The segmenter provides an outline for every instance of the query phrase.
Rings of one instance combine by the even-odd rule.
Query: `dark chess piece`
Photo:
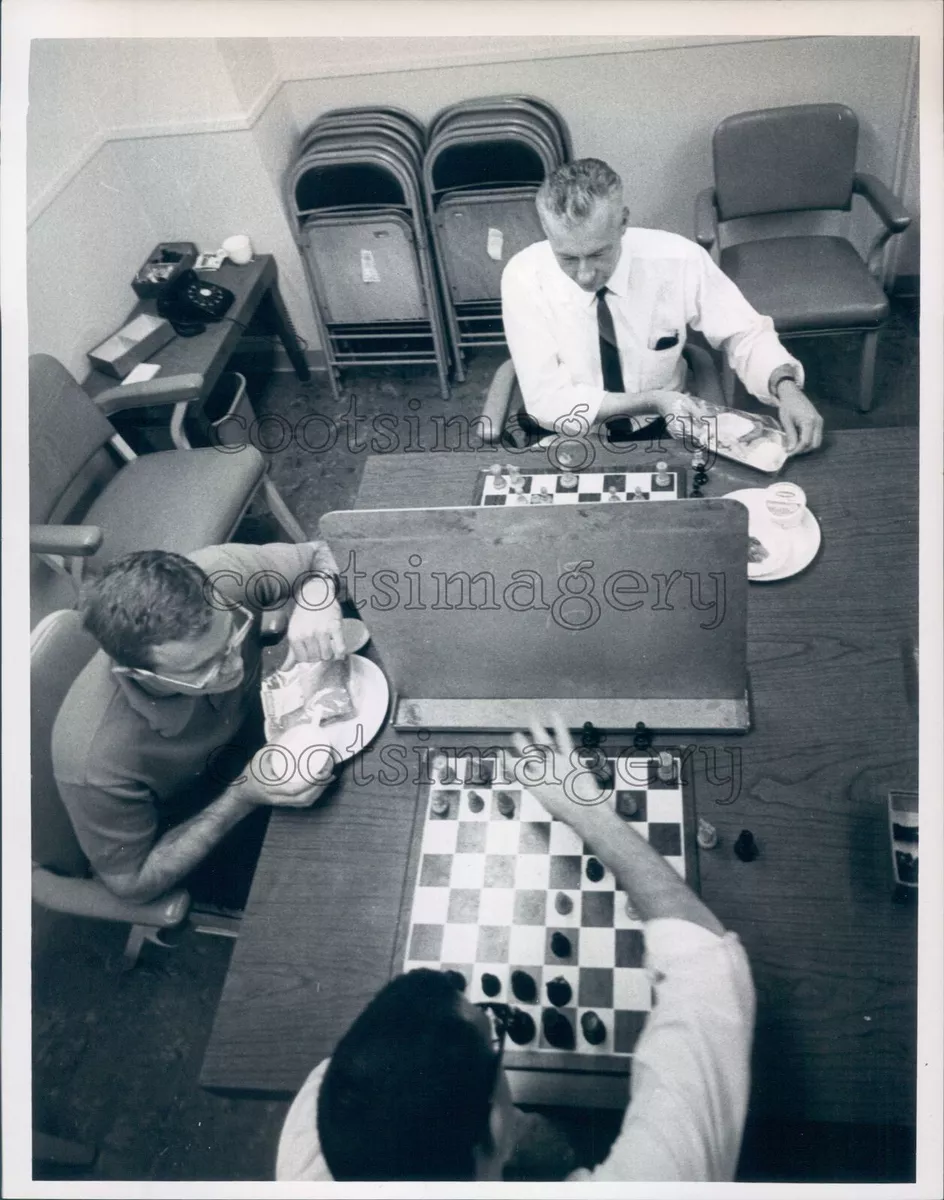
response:
[[[559,931],[552,935],[550,944],[552,952],[559,958],[568,958],[571,954],[572,948],[570,940],[566,935]]]
[[[593,725],[591,721],[586,721],[583,726],[581,742],[585,748],[594,748],[600,745],[601,740],[601,736],[598,730]]]
[[[507,1025],[507,1035],[515,1044],[522,1045],[529,1043],[534,1039],[536,1032],[536,1026],[532,1016],[520,1009],[514,1009]]]
[[[544,1010],[542,1017],[542,1026],[546,1040],[551,1046],[561,1049],[575,1049],[575,1036],[573,1027],[565,1015],[556,1009],[552,1008]]]
[[[570,983],[562,977],[558,977],[546,983],[546,991],[549,1002],[557,1008],[563,1007],[570,1003],[573,993]]]
[[[534,979],[528,972],[521,970],[515,970],[511,976],[511,986],[514,997],[523,1003],[534,1003],[537,997],[537,986]]]
[[[595,883],[600,882],[604,877],[605,873],[605,869],[600,861],[594,857],[590,857],[587,862],[585,870],[589,881]]]
[[[606,1027],[596,1012],[588,1011],[581,1016],[581,1027],[585,1038],[590,1044],[597,1045],[602,1043],[606,1036]]]
[[[498,995],[501,989],[501,983],[497,976],[490,973],[484,973],[481,978],[481,987],[486,996],[491,997]]]
[[[743,862],[749,862],[755,860],[759,854],[759,849],[752,833],[748,830],[742,830],[735,842],[733,847],[735,855]]]
[[[643,721],[636,723],[633,741],[633,747],[636,752],[645,753],[650,749],[652,741],[652,735]]]

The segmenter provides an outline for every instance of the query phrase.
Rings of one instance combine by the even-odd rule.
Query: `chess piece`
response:
[[[575,1048],[575,1037],[573,1027],[565,1015],[555,1008],[545,1009],[542,1015],[542,1026],[545,1038],[549,1045],[559,1049],[571,1050]]]
[[[590,857],[587,862],[585,870],[589,881],[595,883],[600,882],[604,877],[605,869],[596,857]]]
[[[582,746],[588,748],[593,748],[599,746],[602,739],[598,730],[593,726],[592,722],[588,721],[583,724],[581,739]]]
[[[534,1039],[536,1032],[535,1023],[531,1015],[520,1009],[514,1009],[507,1025],[507,1033],[512,1042],[519,1045],[525,1045]]]
[[[616,810],[618,815],[624,819],[629,819],[636,815],[638,811],[638,805],[632,793],[627,791],[618,791],[616,799]]]
[[[562,487],[571,490],[577,488],[579,481],[579,476],[574,472],[569,470],[562,473],[560,477],[560,483]]]
[[[515,806],[514,797],[508,792],[501,791],[497,793],[497,811],[504,817],[509,819],[515,815]]]
[[[493,464],[489,469],[489,473],[492,478],[492,486],[497,491],[501,491],[506,490],[507,482],[503,474],[501,464]]]
[[[700,818],[698,822],[697,834],[696,835],[698,845],[702,848],[708,850],[715,848],[718,843],[718,837],[717,832],[714,826],[704,819]]]
[[[501,983],[498,977],[490,973],[484,973],[481,978],[481,987],[484,994],[490,998],[498,995],[501,990]]]
[[[643,721],[636,723],[633,741],[633,747],[636,752],[645,753],[650,749],[652,741],[652,735]]]
[[[620,499],[617,487],[612,486],[608,488],[608,501],[619,501]]]
[[[641,486],[637,485],[634,490],[634,498],[639,499],[645,499],[645,493]]]
[[[655,481],[659,487],[667,487],[671,482],[671,478],[668,472],[668,465],[666,461],[661,461],[656,464],[656,470]]]
[[[566,958],[570,956],[572,948],[570,940],[566,935],[557,930],[552,936],[550,944],[550,948],[555,955],[560,958]]]
[[[750,862],[757,858],[759,854],[759,849],[755,840],[751,832],[745,829],[741,831],[734,844],[734,853],[742,862]]]
[[[572,987],[567,980],[559,976],[546,983],[546,991],[549,1002],[557,1008],[563,1007],[570,1003],[573,995]]]
[[[471,790],[468,794],[468,806],[470,811],[476,814],[483,811],[485,804],[484,798],[478,793]]]
[[[440,817],[448,815],[449,811],[449,803],[448,796],[442,792],[434,792],[431,801],[431,811],[435,816]]]
[[[594,1011],[587,1011],[581,1017],[581,1026],[584,1037],[589,1044],[596,1045],[601,1044],[606,1038],[606,1028],[600,1017]]]
[[[673,756],[669,751],[659,751],[658,756],[657,777],[662,782],[673,782],[675,779],[675,764]]]
[[[537,998],[537,986],[534,979],[528,972],[519,969],[514,971],[511,976],[511,988],[516,999],[523,1003],[534,1003]]]
[[[555,910],[561,915],[567,915],[571,913],[573,909],[573,900],[563,892],[558,892],[555,898]]]

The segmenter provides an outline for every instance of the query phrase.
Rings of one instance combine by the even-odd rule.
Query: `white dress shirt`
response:
[[[688,326],[701,332],[714,348],[722,348],[731,366],[750,393],[767,404],[777,404],[769,389],[770,377],[778,367],[793,366],[799,387],[803,387],[803,366],[783,349],[769,317],[759,315],[701,247],[677,234],[633,227],[623,233],[621,257],[607,285],[626,392],[632,394],[654,389],[684,390],[687,366],[682,356]],[[574,413],[593,425],[604,396],[595,293],[584,291],[560,269],[547,240],[526,247],[510,259],[502,275],[502,312],[506,337],[527,412],[542,426],[553,429],[555,420]],[[674,336],[679,340],[673,347],[655,350],[658,340]]]
[[[606,1160],[591,1172],[581,1168],[568,1177],[574,1181],[656,1182],[661,1181],[731,1181],[736,1170],[748,1101],[755,1000],[748,959],[736,934],[729,932],[720,937],[698,925],[680,919],[658,919],[645,924],[645,967],[656,992],[656,1003],[637,1042],[632,1063],[632,1097],[620,1131]],[[277,1181],[330,1181],[332,1177],[321,1152],[317,1134],[317,1095],[329,1060],[325,1060],[309,1075],[288,1112],[278,1147],[276,1171]]]

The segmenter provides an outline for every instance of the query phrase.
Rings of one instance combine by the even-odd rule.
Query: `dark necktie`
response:
[[[613,319],[606,298],[608,289],[604,287],[596,292],[597,302],[597,316],[603,383],[604,391],[615,393],[625,392]]]

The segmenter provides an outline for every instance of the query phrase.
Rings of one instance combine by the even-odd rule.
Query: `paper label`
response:
[[[380,277],[376,267],[374,256],[371,250],[363,249],[360,251],[361,265],[361,274],[363,283],[380,283]]]
[[[499,229],[490,227],[488,230],[487,241],[487,253],[490,258],[495,261],[501,261],[503,254],[503,232]]]

